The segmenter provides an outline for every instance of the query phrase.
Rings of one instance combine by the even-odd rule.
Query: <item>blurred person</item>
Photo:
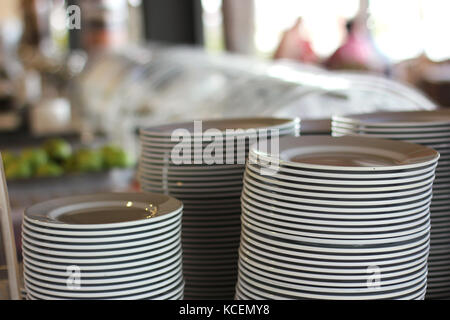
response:
[[[379,53],[373,43],[368,30],[359,20],[348,20],[345,27],[347,34],[343,44],[325,61],[325,67],[332,70],[352,70],[371,71],[379,73],[387,73],[388,71],[386,59]]]
[[[306,36],[302,22],[302,18],[298,18],[294,25],[291,28],[284,32],[282,38],[276,51],[275,50],[274,59],[286,59],[298,61],[304,63],[317,63],[318,59],[315,53],[312,48],[311,44],[309,40]]]

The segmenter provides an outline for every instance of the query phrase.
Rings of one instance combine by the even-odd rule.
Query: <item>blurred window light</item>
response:
[[[203,13],[202,17],[204,29],[204,36],[205,46],[207,50],[212,51],[221,51],[225,48],[224,42],[223,27],[222,4],[222,0],[201,0],[201,2]]]
[[[371,17],[371,27],[374,41],[378,48],[388,57],[395,62],[416,57],[423,52],[423,32],[421,14],[421,7],[420,0],[398,0],[394,1],[386,0],[377,0],[369,2],[369,13]]]
[[[342,31],[343,21],[355,16],[359,8],[359,0],[317,0],[313,1],[307,0],[254,0],[255,8],[255,46],[259,52],[265,55],[269,55],[273,53],[282,38],[283,32],[290,28],[300,16],[303,20],[303,25],[307,34],[309,35],[313,48],[319,56],[328,56],[338,47],[342,40],[343,36]]]
[[[450,1],[446,0],[422,0],[423,19],[424,27],[424,33],[427,35],[424,38],[424,46],[426,55],[432,60],[437,61],[442,61],[450,58],[450,42],[446,40],[445,30],[450,30],[450,20],[448,16],[450,9]]]
[[[431,60],[438,61],[450,59],[450,43],[444,37],[445,30],[450,30],[450,20],[447,15],[450,10],[450,0],[369,0],[369,17],[368,26],[372,34],[374,43],[382,53],[394,62],[417,57],[424,52]],[[304,28],[310,39],[314,50],[319,56],[324,58],[332,54],[342,42],[345,36],[344,22],[355,17],[359,10],[360,0],[262,0],[253,0],[255,5],[255,47],[262,56],[271,56],[276,49],[282,37],[284,31],[293,26],[297,18],[302,17]],[[208,0],[213,3],[221,0]]]

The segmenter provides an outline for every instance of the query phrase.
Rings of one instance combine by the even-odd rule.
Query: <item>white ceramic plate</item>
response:
[[[307,176],[331,179],[379,179],[398,178],[410,176],[415,176],[427,173],[434,169],[436,169],[437,165],[436,163],[428,166],[416,168],[409,170],[400,171],[396,172],[391,172],[383,173],[382,171],[362,173],[349,171],[349,172],[341,171],[343,172],[337,172],[330,170],[327,171],[325,170],[320,171],[316,170],[312,170],[284,167],[279,166],[278,173],[287,175],[302,176]],[[255,161],[255,164],[250,164],[250,165],[260,169],[261,165],[256,158],[253,157],[250,159]]]
[[[387,293],[383,292],[385,290],[372,289],[366,288],[365,293],[364,291],[359,295],[356,293],[350,294],[346,294],[340,289],[335,289],[336,293],[334,296],[331,289],[314,290],[314,287],[311,287],[312,291],[306,291],[303,293],[289,289],[277,289],[270,283],[274,281],[265,281],[264,283],[251,279],[245,275],[239,272],[239,277],[241,281],[244,281],[248,284],[250,288],[258,288],[259,290],[255,292],[272,300],[274,296],[265,294],[261,290],[265,290],[273,293],[281,297],[285,297],[313,299],[354,300],[381,299],[391,299],[412,293],[416,291],[424,285],[426,277],[422,276],[416,280],[407,282],[401,286],[396,286],[398,287],[397,291]],[[254,278],[261,278],[259,277],[251,277]],[[372,294],[369,293],[371,289]]]
[[[352,187],[361,186],[365,187],[370,186],[370,187],[379,186],[385,186],[387,187],[391,185],[408,184],[421,181],[430,178],[434,177],[435,173],[433,169],[422,175],[390,179],[376,179],[362,180],[358,179],[352,180],[317,178],[313,178],[280,174],[281,173],[276,173],[270,176],[274,178],[289,181],[296,181],[300,183],[304,183],[321,184],[327,186],[332,185],[336,185]],[[250,170],[254,172],[255,174],[260,176],[262,175],[258,168],[250,164],[247,167],[247,171]]]
[[[432,181],[425,185],[417,188],[407,189],[403,191],[380,193],[369,193],[363,194],[359,193],[347,193],[339,192],[341,193],[331,192],[316,192],[308,190],[308,188],[301,188],[295,183],[287,183],[274,179],[270,179],[254,174],[251,170],[246,170],[246,174],[244,176],[244,181],[250,183],[254,186],[262,190],[270,191],[276,193],[280,193],[317,198],[327,198],[350,199],[368,199],[391,198],[403,197],[426,191],[432,187]]]
[[[84,277],[80,279],[80,288],[75,290],[79,292],[106,291],[126,290],[127,289],[144,286],[151,286],[156,285],[162,282],[170,280],[171,281],[180,276],[182,268],[180,264],[172,269],[167,271],[166,273],[151,277],[144,278],[121,283],[88,283],[84,281]],[[44,276],[32,271],[33,270],[24,269],[24,273],[30,283],[43,286],[48,289],[61,290],[68,290],[67,285],[67,277],[60,279],[48,276]]]
[[[63,263],[85,264],[112,263],[135,260],[150,257],[155,255],[156,249],[166,250],[169,248],[175,247],[179,244],[179,240],[170,239],[166,241],[160,242],[156,245],[134,248],[125,250],[107,251],[99,251],[83,252],[63,250],[58,251],[45,249],[33,245],[24,240],[23,247],[23,251],[30,256],[39,259],[44,259],[47,261]]]
[[[128,248],[133,248],[140,246],[141,250],[152,247],[155,244],[169,239],[175,241],[181,229],[181,221],[178,221],[177,223],[169,227],[162,233],[152,236],[148,236],[144,235],[137,239],[126,240],[115,243],[109,243],[99,244],[99,242],[87,243],[81,241],[79,242],[64,242],[56,243],[52,240],[44,239],[37,234],[26,230],[24,227],[22,235],[24,240],[30,244],[65,251],[85,251],[80,254],[80,256],[86,255],[87,256],[98,256],[103,255],[104,252],[119,252],[121,249],[125,255]],[[75,255],[75,253],[70,253]]]
[[[242,246],[242,249],[257,255],[260,259],[264,258],[274,262],[278,260],[279,262],[290,263],[300,265],[309,265],[320,269],[323,268],[333,268],[344,274],[352,273],[357,268],[367,271],[367,267],[374,264],[380,267],[410,262],[419,259],[428,253],[429,242],[422,244],[412,249],[408,249],[401,253],[397,253],[389,258],[382,258],[377,259],[378,255],[373,258],[365,256],[366,260],[342,261],[326,260],[333,258],[322,254],[317,254],[299,251],[298,256],[293,255],[291,251],[282,249],[277,253],[278,248],[272,248],[272,250],[267,246],[261,243],[256,242],[251,239],[244,237],[241,242]],[[362,258],[360,255],[355,258]]]
[[[101,273],[100,268],[98,272],[85,271],[82,266],[80,269],[84,283],[89,284],[113,283],[120,282],[131,281],[159,275],[168,272],[176,266],[181,264],[181,251],[179,253],[167,259],[168,261],[161,267],[159,266],[164,263],[158,263],[142,266],[144,267],[135,267],[127,269],[120,269],[110,272],[105,271]],[[40,273],[41,275],[45,275],[50,277],[59,278],[63,280],[67,280],[67,272],[54,269],[54,264],[44,264],[30,260],[28,257],[24,262],[24,267],[36,274]],[[47,267],[53,267],[50,269]]]
[[[258,215],[253,214],[247,210],[243,210],[243,218],[250,223],[274,232],[281,232],[287,234],[302,236],[308,237],[307,236],[323,238],[340,239],[369,239],[395,237],[411,234],[419,231],[427,225],[429,221],[429,216],[425,215],[423,218],[418,220],[413,223],[397,226],[393,226],[387,230],[385,230],[378,228],[367,228],[367,230],[346,228],[321,227],[309,225],[294,225],[291,223],[282,223],[268,219],[259,218]]]
[[[413,234],[402,236],[383,239],[361,239],[355,240],[333,239],[326,239],[312,238],[300,236],[288,235],[279,233],[275,233],[271,231],[258,227],[243,220],[242,225],[247,229],[249,229],[264,235],[275,237],[280,241],[286,241],[296,243],[306,243],[327,246],[350,246],[354,247],[363,246],[370,246],[379,245],[394,244],[413,240],[420,236],[425,235],[430,232],[430,225],[429,223],[421,230]]]
[[[371,138],[355,137],[342,137],[311,136],[307,137],[283,137],[279,139],[279,162],[281,166],[286,166],[295,168],[325,170],[348,171],[367,171],[371,170],[376,171],[400,170],[421,167],[437,162],[439,154],[432,149],[425,147],[398,141]],[[274,157],[278,160],[278,157],[266,152],[259,151],[253,146],[250,151],[250,154],[257,155],[259,159],[272,161]]]
[[[272,118],[254,117],[256,118],[241,118],[215,119],[202,120],[201,125],[203,131],[210,129],[217,129],[223,131],[227,129],[246,129],[269,128],[281,129],[294,127],[299,125],[300,121],[298,119]],[[181,128],[193,133],[194,131],[194,121],[190,121],[150,127],[152,128],[144,128],[140,130],[140,134],[158,137],[170,137],[173,131]]]
[[[110,277],[133,274],[137,272],[145,271],[149,269],[154,270],[168,266],[171,264],[179,263],[181,256],[181,246],[178,246],[178,251],[170,250],[165,253],[159,255],[155,255],[150,258],[145,258],[134,260],[128,259],[125,263],[97,264],[84,264],[79,266],[83,273],[84,277]],[[46,257],[32,257],[25,253],[24,256],[24,261],[26,264],[35,266],[42,270],[48,270],[56,272],[61,272],[67,275],[67,267],[71,265],[70,263],[62,263],[43,260]]]
[[[71,229],[102,229],[121,228],[133,226],[140,226],[150,222],[155,222],[166,219],[166,215],[177,214],[182,208],[182,203],[174,198],[159,194],[139,193],[109,193],[105,194],[99,194],[67,197],[43,202],[32,206],[25,210],[25,216],[34,223],[44,226]],[[69,215],[73,216],[75,213],[81,213],[76,216],[81,223],[65,223],[63,218]],[[93,214],[92,210],[106,209],[104,208],[111,208],[115,210],[109,216],[103,212]],[[135,208],[137,211],[142,210],[139,214],[135,212],[130,215],[125,215],[124,212],[128,208]]]
[[[416,200],[415,202],[410,204],[385,207],[362,207],[362,208],[329,206],[329,207],[314,205],[306,205],[287,203],[287,202],[260,196],[252,192],[244,185],[243,193],[248,197],[267,204],[289,209],[321,212],[337,213],[348,214],[366,214],[373,213],[384,214],[388,215],[391,211],[404,211],[410,209],[416,208],[430,203],[431,197],[431,192],[425,194],[425,198]]]
[[[165,186],[173,188],[185,189],[198,188],[224,188],[240,186],[242,185],[242,176],[238,177],[234,180],[216,181],[218,180],[204,181],[189,181],[181,179],[174,181],[170,181],[164,178],[145,175],[138,172],[138,179],[144,183],[150,185],[156,185]]]
[[[243,208],[248,210],[259,217],[257,218],[262,221],[273,224],[283,226],[285,223],[292,228],[300,227],[302,225],[307,225],[311,230],[315,230],[315,227],[334,228],[330,230],[353,230],[356,232],[363,232],[368,230],[371,228],[377,228],[378,231],[396,229],[398,224],[409,223],[415,221],[429,215],[429,210],[427,206],[423,210],[409,216],[390,219],[362,220],[344,220],[320,218],[311,218],[300,213],[295,215],[281,214],[268,210],[263,210],[251,205],[245,201],[242,201]]]
[[[174,219],[168,220],[168,223],[158,228],[153,228],[147,231],[108,237],[93,235],[92,234],[79,236],[68,233],[55,233],[54,230],[44,229],[27,224],[25,220],[21,231],[27,236],[45,241],[51,241],[63,243],[74,243],[78,244],[85,243],[108,243],[112,242],[115,243],[123,241],[134,245],[134,241],[145,238],[150,238],[171,231],[176,226],[181,225],[181,217],[175,217]],[[107,245],[103,248],[107,249]]]
[[[23,223],[28,229],[45,234],[49,234],[57,236],[88,237],[110,237],[114,236],[121,237],[124,235],[127,236],[132,234],[154,230],[172,224],[176,221],[181,218],[182,211],[179,211],[175,214],[167,215],[167,219],[163,220],[160,220],[155,223],[151,223],[136,227],[112,229],[101,229],[97,230],[93,229],[74,229],[76,230],[68,229],[64,229],[49,227],[45,227],[38,224],[34,224],[33,221],[25,217]]]
[[[355,124],[360,124],[373,127],[423,127],[446,126],[450,126],[450,113],[446,110],[434,110],[432,111],[418,111],[396,112],[380,112],[356,115],[356,114],[341,116],[334,116],[333,121]]]
[[[420,192],[416,192],[408,196],[401,197],[384,200],[376,199],[374,200],[365,198],[365,194],[358,198],[348,200],[344,197],[328,200],[322,198],[316,199],[309,196],[303,196],[299,194],[292,195],[288,195],[284,192],[282,193],[278,193],[271,191],[266,191],[250,183],[245,183],[244,188],[249,191],[260,196],[264,196],[273,200],[282,202],[285,201],[290,204],[299,204],[323,206],[331,206],[340,208],[344,206],[351,207],[373,207],[382,206],[389,210],[390,207],[395,207],[398,205],[419,201],[426,197],[430,196],[433,192],[430,184],[425,191]],[[434,199],[437,196],[433,195]]]
[[[84,299],[88,298],[93,299],[118,298],[123,299],[123,297],[129,295],[133,295],[133,299],[140,299],[136,294],[140,294],[143,296],[157,296],[172,290],[180,286],[183,281],[181,277],[180,277],[174,281],[170,279],[172,282],[168,281],[161,283],[163,287],[153,289],[149,286],[143,288],[128,290],[115,291],[99,293],[82,293],[66,291],[59,291],[47,289],[45,286],[43,287],[38,284],[32,283],[25,280],[25,285],[26,289],[31,291],[35,295],[38,293],[46,295],[46,294],[58,297],[74,299]]]
[[[255,200],[244,193],[242,195],[243,201],[254,207],[278,214],[283,214],[313,218],[322,219],[350,220],[362,220],[373,221],[373,219],[394,219],[414,215],[427,209],[432,198],[430,198],[422,203],[417,205],[417,207],[412,208],[401,211],[386,212],[378,214],[360,212],[362,213],[354,213],[336,212],[332,211],[324,212],[297,210],[275,206],[276,205]]]
[[[423,232],[417,235],[417,237],[409,241],[402,242],[389,245],[381,245],[370,247],[355,246],[353,247],[327,247],[309,243],[299,244],[282,240],[276,240],[263,234],[263,235],[256,234],[251,230],[243,226],[242,229],[246,237],[246,241],[249,241],[248,235],[255,241],[265,244],[269,250],[273,250],[273,246],[277,246],[281,249],[304,251],[314,252],[318,256],[322,253],[328,260],[353,260],[358,259],[357,254],[361,255],[361,259],[367,260],[367,257],[363,256],[369,253],[374,260],[376,258],[375,254],[379,254],[385,258],[394,256],[399,254],[398,251],[412,248],[429,241],[428,232]],[[294,254],[295,256],[299,254]]]
[[[337,277],[337,279],[330,279],[333,277],[324,277],[323,274],[316,274],[301,272],[288,272],[278,268],[270,268],[266,265],[257,263],[251,260],[240,259],[239,264],[243,272],[247,272],[259,275],[259,276],[273,279],[278,281],[298,284],[303,285],[342,288],[367,288],[367,282],[368,278],[367,273],[355,277],[350,276],[346,278],[342,277]],[[417,273],[421,272],[426,266],[426,259],[423,259],[423,261],[416,265],[412,266],[410,270],[405,270],[398,272],[386,273],[382,272],[382,283],[385,285],[390,285],[397,284],[415,279],[417,277]]]

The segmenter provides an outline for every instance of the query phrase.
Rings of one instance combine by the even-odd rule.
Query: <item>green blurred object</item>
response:
[[[47,163],[43,164],[37,168],[36,172],[36,176],[39,177],[55,177],[60,176],[64,173],[64,169],[59,165],[55,163]]]
[[[72,154],[72,148],[70,144],[66,141],[62,139],[52,139],[47,141],[46,141],[43,146],[45,150],[52,160],[59,162],[62,162],[67,160]]]
[[[2,151],[1,154],[3,162],[3,164],[5,168],[15,161],[17,158],[12,152],[8,151]]]
[[[85,149],[81,149],[76,153],[75,158],[77,171],[84,172],[92,172],[101,171],[103,168],[103,158],[101,152],[96,150]]]
[[[29,178],[32,176],[33,172],[29,162],[20,159],[20,160],[11,163],[6,167],[5,168],[5,173],[6,179],[10,180],[13,179],[20,179]]]
[[[111,145],[103,146],[101,150],[103,156],[104,164],[105,169],[118,168],[125,168],[131,166],[132,162],[130,158],[124,150],[119,147]]]
[[[48,156],[47,152],[43,149],[35,148],[37,149],[26,149],[22,151],[20,157],[23,161],[27,161],[30,165],[33,170],[34,170],[48,162]]]
[[[63,163],[63,167],[65,171],[69,173],[73,173],[78,171],[77,164],[77,160],[75,154],[74,154]]]

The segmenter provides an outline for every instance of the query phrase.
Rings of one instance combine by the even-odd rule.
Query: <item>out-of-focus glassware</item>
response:
[[[435,105],[416,90],[399,83],[377,76],[359,73],[330,72],[313,66],[283,61],[264,61],[228,54],[209,55],[200,49],[185,47],[171,47],[155,44],[144,47],[132,47],[122,50],[100,54],[90,61],[76,82],[79,90],[76,94],[80,99],[78,103],[86,130],[93,132],[101,132],[130,151],[138,147],[130,143],[137,128],[154,124],[175,121],[208,118],[271,115],[297,117],[304,119],[315,119],[330,118],[333,114],[367,112],[379,110],[401,110],[436,109]]]

